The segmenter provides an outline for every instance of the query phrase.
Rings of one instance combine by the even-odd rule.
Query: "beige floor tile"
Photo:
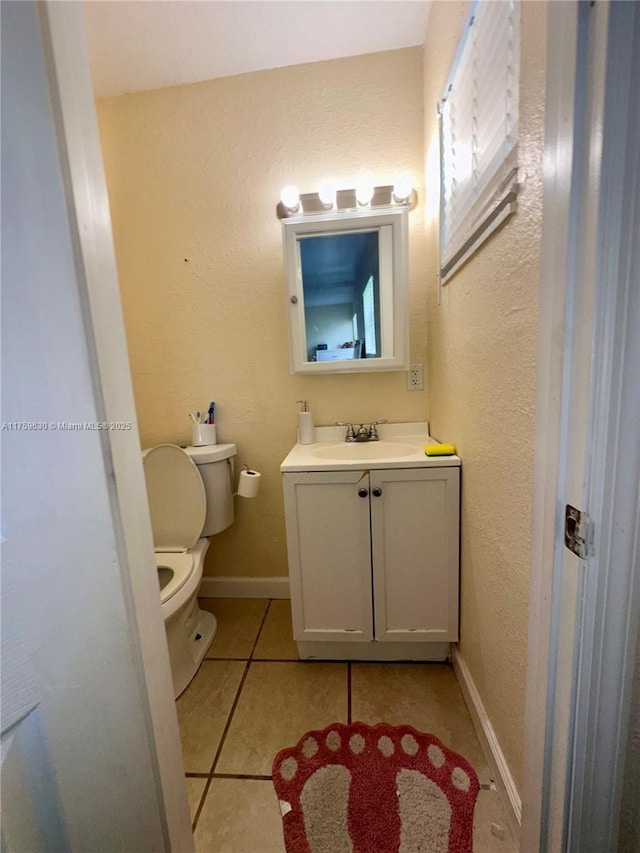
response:
[[[207,780],[204,778],[197,778],[187,777],[186,782],[191,820],[193,821],[203,793]]]
[[[241,779],[213,779],[194,834],[196,853],[284,853],[285,848],[278,800],[271,782]]]
[[[182,743],[185,771],[194,773],[209,772],[223,732],[245,668],[245,663],[240,661],[210,661],[204,660],[196,676],[186,690],[177,700],[177,707]]]
[[[517,853],[517,847],[514,841],[497,791],[493,790],[480,790],[474,811],[473,832],[473,853]],[[503,839],[491,832],[492,823],[502,829],[504,834]]]
[[[292,635],[291,604],[290,600],[272,600],[254,654],[254,659],[281,660],[298,660],[297,647]]]
[[[421,731],[432,733],[447,746],[463,756],[477,771],[481,784],[489,781],[488,767],[452,668],[444,664],[354,663],[352,667],[352,719],[371,724],[386,722],[393,725],[408,724]]]
[[[268,599],[233,599],[207,598],[199,600],[200,607],[214,613],[218,622],[218,627],[215,639],[207,653],[206,658],[249,658],[259,630],[268,603]]]
[[[216,769],[220,773],[270,775],[274,756],[282,748],[294,745],[306,731],[325,727],[333,722],[346,722],[347,706],[347,666],[342,663],[270,662],[252,662]]]

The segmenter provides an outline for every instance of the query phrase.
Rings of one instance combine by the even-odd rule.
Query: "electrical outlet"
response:
[[[407,390],[413,391],[416,390],[423,390],[424,386],[423,381],[423,364],[419,363],[415,364],[411,364],[407,373]]]

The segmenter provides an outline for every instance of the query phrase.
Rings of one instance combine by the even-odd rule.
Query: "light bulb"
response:
[[[374,189],[372,182],[368,180],[361,180],[356,187],[356,200],[359,205],[364,206],[368,205],[373,197]]]
[[[324,207],[331,208],[334,206],[336,197],[336,186],[334,182],[330,181],[324,181],[319,185],[318,194],[319,198]]]
[[[283,187],[280,198],[283,205],[289,210],[293,212],[297,210],[299,206],[299,194],[296,187],[291,185]]]
[[[393,188],[393,197],[396,202],[403,202],[407,200],[411,194],[413,187],[411,179],[408,175],[401,175],[396,181]]]

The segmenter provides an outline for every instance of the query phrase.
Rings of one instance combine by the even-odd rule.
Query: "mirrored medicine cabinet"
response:
[[[291,217],[282,221],[288,310],[291,374],[342,373],[400,370],[408,368],[408,210],[404,208],[342,211],[335,213]]]

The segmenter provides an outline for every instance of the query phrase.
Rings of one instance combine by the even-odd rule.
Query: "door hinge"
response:
[[[594,554],[594,525],[589,515],[567,504],[565,508],[565,522],[564,541],[567,548],[574,553],[581,559],[586,559]]]

